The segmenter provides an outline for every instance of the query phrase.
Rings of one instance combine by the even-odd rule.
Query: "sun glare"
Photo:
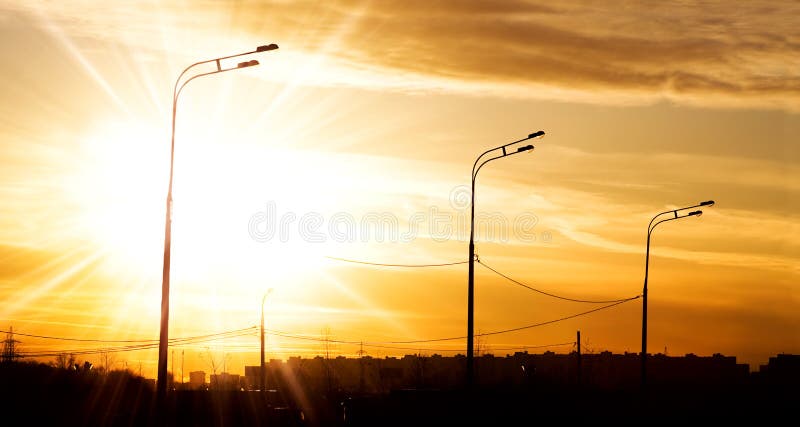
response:
[[[132,271],[145,266],[151,258],[149,254],[161,245],[159,238],[163,239],[164,204],[166,193],[166,150],[163,138],[156,129],[141,124],[127,123],[105,123],[88,133],[81,143],[82,158],[75,166],[75,185],[71,185],[80,210],[80,228],[87,238],[108,251],[113,259],[117,259],[128,265]]]
[[[192,141],[191,150],[182,145],[176,155],[174,186],[172,265],[173,280],[183,280],[193,283],[202,291],[206,284],[218,284],[222,277],[228,290],[243,292],[268,278],[274,287],[284,283],[291,284],[309,272],[325,266],[325,243],[309,242],[299,231],[299,217],[320,207],[319,202],[326,199],[314,197],[314,203],[304,202],[304,193],[315,187],[325,171],[310,165],[301,165],[302,156],[289,152],[261,152],[253,147],[225,146],[224,150],[210,141]],[[164,219],[169,162],[169,141],[164,132],[145,123],[107,123],[92,130],[82,141],[82,163],[76,167],[74,193],[80,207],[80,232],[106,251],[112,271],[140,277],[152,276],[161,270],[164,239]],[[285,221],[286,236],[276,232],[268,241],[254,236],[249,224],[260,215],[266,214],[269,202],[275,207],[263,221],[269,221],[272,228],[281,227],[280,221]],[[263,159],[270,159],[269,168],[265,167]]]

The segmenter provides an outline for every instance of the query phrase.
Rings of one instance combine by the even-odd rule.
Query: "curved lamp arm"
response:
[[[646,256],[645,277],[644,284],[643,293],[646,294],[647,284],[647,279],[649,267],[649,259],[650,245],[651,235],[656,226],[664,222],[672,221],[674,220],[686,218],[692,216],[698,216],[702,215],[702,210],[697,210],[681,216],[677,216],[677,210],[674,217],[663,219],[653,223],[652,219],[648,228],[646,248]],[[668,211],[664,213],[673,212],[674,211]],[[663,213],[656,216],[657,217],[663,214]]]
[[[526,137],[488,150],[479,155],[473,165],[471,180],[471,194],[473,202],[470,203],[471,213],[470,222],[471,220],[470,237],[470,241],[472,241],[474,234],[474,203],[475,183],[479,170],[486,164],[494,160],[515,154],[533,150],[534,146],[530,144],[525,146],[520,147],[515,151],[508,152],[505,147],[545,135],[544,131],[540,131],[530,134]],[[499,155],[486,159],[481,162],[481,160],[486,154],[498,150],[502,150]]]
[[[181,79],[186,73],[190,69],[198,65],[215,62],[217,66],[217,72],[226,71],[221,68],[220,61],[232,58],[251,54],[260,52],[264,52],[278,49],[277,44],[273,44],[258,46],[255,50],[221,57],[197,62],[188,66],[181,72],[176,81],[173,93],[173,99],[176,98],[179,90],[178,85]]]
[[[517,148],[517,151],[511,152],[494,157],[485,160],[478,165],[476,170],[475,168],[474,170],[472,179],[475,180],[479,171],[483,166],[491,161],[502,158],[508,156],[532,150],[536,147],[530,144],[525,146]]]
[[[542,136],[546,133],[541,130],[531,134],[526,137],[500,146],[487,150],[477,157],[473,165],[471,178],[474,180],[480,167],[484,164],[492,160],[532,149],[534,148],[530,145],[525,147],[531,147],[524,150],[520,150],[508,153],[505,148],[511,145],[526,141],[527,140],[537,138]],[[478,164],[482,157],[495,150],[502,150],[502,154],[482,162],[480,166]]]
[[[651,220],[648,226],[648,234],[654,227],[653,222],[659,217],[665,214],[673,213],[674,219],[678,218],[678,212],[681,211],[695,208],[700,207],[708,206],[712,206],[716,203],[712,200],[707,200],[695,205],[681,208],[672,210],[668,210],[660,213],[654,216]]]
[[[179,76],[176,81],[173,92],[173,102],[171,140],[170,173],[168,189],[168,203],[171,203],[172,197],[174,152],[174,144],[176,124],[177,103],[180,94],[184,87],[191,81],[200,77],[253,66],[260,64],[257,60],[246,61],[238,63],[236,67],[222,68],[220,61],[232,58],[260,52],[264,52],[278,49],[277,44],[261,45],[255,50],[193,63],[184,69]],[[201,64],[211,63],[215,62],[217,66],[217,70],[198,74],[191,77],[181,84],[181,80],[190,69]]]
[[[256,60],[252,60],[239,63],[236,67],[225,68],[221,68],[217,70],[209,72],[203,73],[198,74],[193,76],[188,79],[178,88],[176,87],[177,91],[175,92],[174,99],[174,103],[177,103],[177,101],[181,92],[186,85],[193,80],[200,77],[215,74],[233,70],[245,68],[257,65],[260,63]]]
[[[661,223],[679,219],[686,218],[692,216],[698,216],[702,215],[702,210],[696,210],[698,211],[693,211],[685,215],[679,216],[676,215],[675,217],[663,219],[658,221],[653,224],[651,220],[651,225],[648,230],[648,234],[652,233],[656,226]],[[668,211],[671,212],[673,211]]]

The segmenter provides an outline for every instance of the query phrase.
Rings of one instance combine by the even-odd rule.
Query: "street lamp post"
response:
[[[241,56],[278,49],[277,44],[261,45],[252,51],[216,58],[209,60],[197,62],[186,67],[178,77],[175,84],[173,92],[172,126],[171,137],[170,164],[169,181],[166,204],[164,257],[163,266],[161,312],[157,385],[157,401],[163,404],[166,392],[169,308],[169,292],[170,270],[171,240],[172,200],[175,138],[175,128],[177,105],[179,94],[190,81],[200,77],[248,67],[258,65],[258,61],[252,60],[238,63],[235,67],[222,68],[221,61]],[[187,79],[181,85],[181,80],[188,71],[195,66],[215,62],[216,70],[197,74]]]
[[[470,230],[469,253],[468,288],[468,306],[467,339],[466,384],[468,388],[472,387],[474,380],[474,357],[473,353],[474,341],[474,263],[475,259],[474,244],[474,215],[475,209],[474,205],[475,185],[475,180],[480,169],[488,162],[511,155],[535,149],[533,145],[527,145],[519,147],[513,151],[509,151],[508,147],[528,140],[543,136],[545,133],[541,130],[516,141],[487,150],[478,157],[473,165],[471,177],[471,211]],[[482,160],[486,155],[493,152],[497,152],[497,156]]]
[[[642,339],[641,362],[641,373],[640,377],[641,383],[641,389],[644,393],[647,385],[646,374],[647,346],[647,307],[648,285],[649,258],[651,235],[656,226],[661,223],[678,219],[703,215],[701,210],[692,211],[685,214],[679,215],[679,212],[700,207],[709,206],[713,206],[715,202],[712,200],[708,200],[692,206],[661,212],[652,218],[648,226],[646,250],[646,255],[645,274],[642,297],[643,302],[642,321]],[[673,216],[655,221],[660,217],[667,214],[672,214]]]
[[[262,393],[266,393],[266,386],[265,363],[265,342],[264,319],[264,306],[266,298],[272,291],[272,287],[262,296],[261,309],[260,334],[260,344],[261,348],[260,355],[260,389]]]

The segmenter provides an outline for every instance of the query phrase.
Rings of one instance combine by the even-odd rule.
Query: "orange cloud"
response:
[[[594,102],[652,102],[666,98],[686,103],[794,109],[800,99],[800,27],[796,26],[800,5],[793,2],[754,1],[731,6],[728,1],[706,2],[700,5],[666,2],[626,2],[624,7],[579,1],[557,3],[520,1],[369,1],[343,0],[327,2],[242,2],[236,7],[217,2],[201,3],[186,11],[185,4],[138,4],[134,8],[103,5],[79,8],[50,4],[33,7],[38,13],[91,38],[115,36],[148,49],[176,48],[163,43],[167,35],[199,39],[200,33],[214,34],[208,41],[233,33],[279,43],[286,52],[301,52],[326,57],[327,66],[343,66],[351,71],[349,78],[338,75],[340,70],[330,70],[328,83],[390,87],[412,90],[422,88],[494,91],[503,95],[564,98]]]

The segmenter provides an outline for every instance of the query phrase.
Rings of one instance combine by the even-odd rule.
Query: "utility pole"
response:
[[[262,296],[261,309],[260,334],[260,355],[259,384],[260,391],[263,393],[266,393],[266,373],[265,350],[265,340],[264,317],[264,306],[266,298],[272,291],[272,287]]]
[[[16,358],[20,357],[17,353],[16,347],[16,343],[19,343],[20,341],[14,339],[13,334],[13,326],[11,326],[5,340],[3,342],[2,362],[7,363],[14,362]]]
[[[582,377],[581,379],[582,371],[581,345],[581,335],[579,329],[577,332],[577,342],[576,340],[577,348],[577,385],[580,390],[582,383]]]
[[[364,393],[365,385],[365,377],[364,379],[365,371],[365,365],[363,345],[363,340],[360,344],[360,349],[358,353],[360,358],[359,363],[360,361],[360,378],[359,385],[361,393]]]
[[[327,325],[323,330],[324,342],[324,351],[325,355],[323,361],[324,373],[326,377],[327,389],[328,396],[329,396],[333,388],[332,368],[330,358],[331,343],[330,342],[330,329]]]
[[[514,151],[509,151],[508,147],[515,144],[545,135],[543,130],[528,135],[528,136],[522,139],[487,150],[480,155],[474,162],[471,175],[470,229],[469,250],[468,256],[469,266],[468,270],[467,329],[466,370],[466,379],[465,384],[468,389],[472,389],[474,381],[474,271],[474,264],[476,260],[474,238],[475,230],[475,186],[477,174],[482,167],[488,162],[511,155],[529,151],[534,149],[533,145],[520,146]],[[493,152],[496,156],[481,161],[484,156]]]
[[[646,244],[646,252],[645,273],[642,296],[642,337],[641,341],[642,345],[640,356],[641,360],[640,389],[642,394],[647,394],[647,371],[646,367],[647,357],[647,308],[648,286],[649,257],[650,249],[651,235],[657,225],[661,223],[689,217],[702,215],[702,210],[696,210],[685,214],[679,215],[680,211],[697,208],[697,207],[712,206],[716,203],[712,200],[708,200],[692,206],[662,212],[654,216],[649,223]],[[673,216],[656,221],[660,217],[666,214],[670,214]]]
[[[254,53],[265,52],[278,49],[276,44],[258,46],[255,50],[193,63],[183,70],[176,81],[173,91],[172,125],[170,155],[169,182],[166,200],[164,245],[162,279],[161,315],[158,354],[156,397],[160,410],[165,409],[166,389],[167,354],[169,341],[170,275],[171,255],[171,232],[173,201],[173,180],[175,145],[175,137],[178,97],[182,90],[188,83],[196,78],[248,67],[259,65],[258,60],[253,60],[241,62],[235,67],[221,68],[221,61]],[[194,66],[216,62],[217,70],[197,74],[186,79],[180,84],[185,74]]]

